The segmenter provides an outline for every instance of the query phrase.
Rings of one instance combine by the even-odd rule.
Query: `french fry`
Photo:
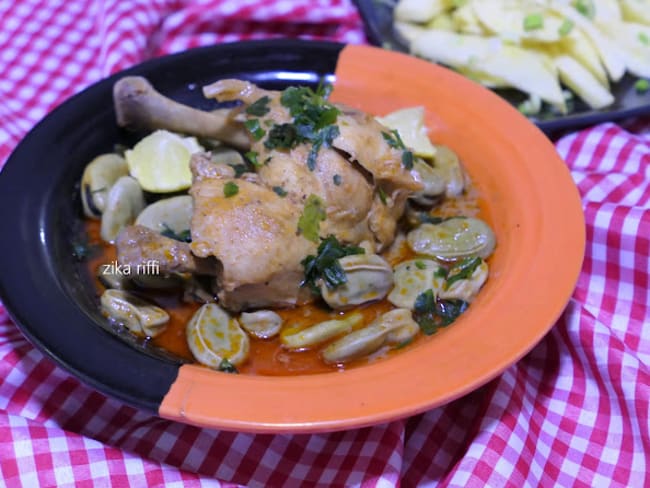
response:
[[[451,6],[452,2],[447,0],[400,0],[395,7],[395,19],[406,22],[426,23],[439,14],[445,11]]]
[[[594,6],[595,15],[594,16],[593,21],[597,23],[599,22],[620,21],[622,20],[622,16],[621,7],[618,0],[591,0]]]
[[[467,34],[472,34],[481,35],[486,33],[479,21],[479,20],[471,3],[466,3],[455,9],[451,15],[453,21],[457,32]]]
[[[560,82],[594,109],[604,108],[615,101],[610,89],[610,82],[619,82],[626,72],[642,78],[650,78],[650,0],[427,0],[399,0],[400,9],[419,13],[410,15],[419,19],[419,23],[396,21],[395,28],[409,43],[412,54],[452,67],[460,73],[490,88],[512,87],[528,94],[527,113],[538,108],[540,99],[562,112],[567,109]]]
[[[618,81],[622,78],[625,72],[625,64],[620,50],[617,45],[613,43],[598,30],[593,23],[589,21],[586,17],[573,8],[566,5],[556,0],[551,2],[551,8],[571,21],[587,35],[594,45],[597,50],[605,68],[611,80]]]
[[[637,76],[646,78],[650,78],[650,26],[629,22],[610,22],[602,24],[601,28],[610,39],[620,47],[628,71]]]
[[[622,13],[622,17],[625,21],[643,24],[650,25],[650,0],[619,0]]]
[[[614,98],[610,92],[583,66],[574,59],[565,55],[554,57],[554,62],[558,70],[561,81],[573,91],[593,109],[601,109],[613,103]]]
[[[563,111],[566,110],[565,101],[558,81],[557,74],[539,54],[522,48],[504,43],[499,38],[492,38],[487,42],[480,36],[458,34],[446,31],[427,30],[412,41],[411,50],[416,55],[457,68],[464,68],[506,81],[509,85],[522,91],[537,95],[543,100]]]
[[[471,4],[481,24],[490,32],[506,40],[510,40],[517,43],[522,39],[529,39],[541,42],[555,42],[561,39],[561,28],[564,18],[547,10],[544,5],[534,2],[514,2],[507,0],[481,0]]]

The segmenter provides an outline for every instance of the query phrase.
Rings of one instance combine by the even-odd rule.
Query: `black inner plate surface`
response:
[[[593,110],[576,97],[572,112],[567,115],[561,115],[547,114],[542,117],[531,119],[540,129],[550,135],[554,135],[563,130],[574,129],[607,121],[614,121],[643,114],[650,114],[650,91],[640,95],[633,86],[637,78],[627,74],[621,81],[612,84],[610,89],[615,98],[614,104],[604,109],[598,110]],[[394,5],[398,2],[391,0],[354,0],[357,6],[364,22],[366,34],[371,43],[385,48],[408,53],[408,42],[393,29],[393,13]],[[496,90],[501,96],[516,106],[527,97],[523,94],[515,90]]]
[[[322,78],[333,77],[342,44],[289,40],[272,40],[235,43],[195,49],[178,54],[154,59],[103,80],[71,98],[52,112],[27,135],[14,151],[0,175],[0,297],[14,320],[35,345],[76,376],[97,389],[139,407],[155,411],[177,375],[180,361],[125,334],[118,334],[99,312],[99,301],[74,250],[82,237],[83,221],[78,186],[85,165],[97,155],[112,151],[116,144],[132,145],[134,136],[116,127],[112,98],[112,86],[120,76],[144,75],[158,91],[181,102],[205,109],[211,108],[214,102],[203,99],[201,86],[225,78],[238,78],[252,81],[266,88],[281,89],[291,85],[316,86]]]

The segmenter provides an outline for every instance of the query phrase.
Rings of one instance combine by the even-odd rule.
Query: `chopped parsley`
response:
[[[270,99],[268,96],[263,96],[245,109],[247,114],[260,117],[266,115],[270,110],[268,106]]]
[[[389,146],[403,151],[402,156],[402,164],[404,168],[409,170],[413,168],[413,163],[414,157],[412,152],[407,149],[397,130],[394,129],[389,132],[382,132],[382,136]]]
[[[382,204],[387,205],[387,196],[383,188],[379,187],[378,188],[378,195],[380,200]]]
[[[466,258],[461,261],[450,270],[444,286],[445,289],[449,289],[455,282],[465,279],[469,279],[482,262],[481,257],[476,257],[472,258]]]
[[[316,166],[317,155],[321,147],[330,147],[334,139],[340,134],[338,126],[334,125],[330,125],[319,130],[311,140],[313,144],[307,159],[307,165],[311,172],[314,170]]]
[[[160,235],[182,242],[190,242],[192,241],[190,229],[188,229],[178,232],[175,231],[171,228],[165,223],[162,223],[163,229]]]
[[[326,214],[322,200],[318,196],[311,194],[307,199],[302,213],[298,222],[298,232],[304,236],[307,239],[313,242],[318,242],[319,238],[320,222],[325,220]]]
[[[543,16],[538,13],[534,13],[525,16],[523,22],[523,27],[525,31],[537,30],[543,28],[544,22]]]
[[[223,358],[220,363],[218,367],[218,371],[229,373],[237,374],[239,372],[236,367],[236,366],[231,363],[228,359],[224,358]]]
[[[449,271],[447,268],[443,267],[439,267],[434,273],[434,277],[439,278],[446,279],[449,273]]]
[[[290,149],[298,145],[302,140],[298,133],[296,126],[289,123],[284,123],[282,124],[276,124],[270,129],[268,137],[264,143],[265,147],[269,149]]]
[[[277,195],[281,197],[284,197],[288,194],[286,190],[285,190],[280,186],[273,186],[272,189]]]
[[[336,186],[340,186],[342,182],[342,180],[341,175],[337,174],[336,174],[334,175],[333,176],[333,182]]]
[[[316,92],[307,87],[290,87],[283,91],[280,100],[281,104],[288,109],[293,119],[293,123],[274,124],[270,130],[264,146],[270,149],[290,149],[302,143],[311,143],[312,147],[307,158],[307,166],[311,171],[315,170],[318,153],[322,147],[329,147],[339,134],[339,128],[335,124],[340,110],[325,100],[330,90],[326,87],[320,86]]]
[[[254,151],[249,151],[244,154],[244,155],[247,160],[254,166],[256,167],[260,167],[261,165],[257,158],[258,157],[258,153]]]
[[[413,168],[413,158],[414,160],[413,154],[411,151],[405,150],[402,154],[402,165],[403,165],[405,169],[409,170]]]
[[[250,172],[252,168],[247,164],[229,164],[229,166],[231,166],[235,172],[235,177],[237,178],[241,176],[243,174],[247,172]]]
[[[321,294],[317,284],[318,279],[322,279],[328,288],[333,289],[345,283],[347,280],[345,273],[338,260],[343,257],[350,255],[364,254],[365,250],[360,247],[343,245],[337,240],[335,236],[331,235],[326,238],[321,240],[316,255],[308,255],[301,263],[304,269],[304,279],[300,286],[309,285],[312,290],[315,294]]]
[[[434,296],[434,292],[430,289],[420,294],[416,299],[414,306],[413,317],[424,334],[431,335],[437,331],[439,327],[443,327],[452,323],[468,308],[469,304],[465,301],[456,299],[444,300]]]
[[[223,193],[226,198],[229,198],[236,195],[238,193],[239,189],[238,185],[235,183],[231,181],[228,182],[224,184]]]
[[[258,119],[248,119],[244,124],[255,140],[258,141],[262,139],[267,132],[261,127]]]

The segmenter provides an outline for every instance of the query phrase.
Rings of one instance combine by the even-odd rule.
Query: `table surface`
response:
[[[325,486],[610,486],[633,487],[650,486],[649,466],[650,325],[650,119],[639,119],[619,125],[607,123],[565,135],[555,142],[581,194],[586,219],[587,243],[584,264],[573,296],[554,328],[530,353],[489,384],[450,404],[407,419],[357,430],[315,435],[258,435],[202,429],[165,420],[113,400],[85,386],[33,347],[22,335],[0,304],[0,486]],[[27,131],[39,120],[68,97],[101,78],[146,59],[198,46],[253,38],[294,37],[366,43],[360,18],[350,0],[95,0],[0,0],[0,166]]]

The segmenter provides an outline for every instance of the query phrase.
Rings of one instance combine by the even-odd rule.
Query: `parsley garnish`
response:
[[[434,273],[434,277],[446,279],[449,273],[449,271],[448,269],[443,267],[439,267]]]
[[[277,195],[281,197],[284,197],[288,194],[286,190],[285,190],[280,186],[273,186],[272,189]]]
[[[283,91],[280,100],[282,105],[289,109],[290,114],[294,117],[293,123],[275,124],[269,132],[265,145],[268,149],[290,149],[301,143],[308,142],[313,143],[307,159],[307,166],[311,171],[315,169],[318,152],[323,147],[329,147],[339,134],[338,126],[334,125],[340,112],[338,108],[328,103],[325,99],[328,92],[326,88],[321,87],[315,92],[307,87],[290,87]]]
[[[263,138],[266,133],[266,131],[261,127],[258,119],[248,119],[244,124],[251,134],[256,141],[258,141]]]
[[[334,175],[333,176],[333,182],[336,186],[340,186],[342,182],[342,180],[341,175],[337,174],[336,174]]]
[[[413,168],[413,154],[411,151],[405,150],[402,154],[402,165],[403,165],[405,169],[409,170]]]
[[[235,177],[237,178],[241,176],[243,174],[251,171],[251,169],[248,164],[229,164],[233,169],[235,172]]]
[[[308,255],[301,263],[304,268],[304,273],[305,277],[300,286],[309,285],[312,290],[316,295],[321,292],[316,284],[319,279],[323,279],[328,288],[333,289],[345,283],[347,280],[345,273],[338,260],[344,256],[360,254],[364,254],[365,250],[360,247],[343,245],[337,240],[335,236],[331,235],[322,240],[317,250],[317,255]]]
[[[449,289],[453,283],[465,279],[469,279],[482,262],[481,257],[475,257],[473,258],[466,258],[461,261],[449,271],[449,275],[444,286],[445,289]]]
[[[268,106],[270,99],[268,96],[263,96],[252,104],[246,108],[246,113],[250,115],[259,116],[263,116],[267,114],[270,110]]]
[[[218,371],[237,374],[238,372],[236,366],[231,363],[228,359],[224,358],[223,358],[220,363],[218,367]]]
[[[256,167],[260,167],[261,165],[258,160],[257,157],[258,157],[258,153],[254,151],[249,151],[244,154],[244,155],[247,160]]]
[[[318,242],[320,226],[320,222],[325,220],[326,214],[322,200],[318,196],[311,194],[307,199],[302,213],[298,222],[298,230],[305,238],[314,242]]]
[[[187,229],[180,232],[176,232],[165,223],[162,223],[163,229],[161,235],[178,241],[185,242],[190,242],[192,241],[190,229]]]
[[[307,159],[307,165],[311,172],[316,168],[316,161],[318,153],[321,147],[330,147],[333,141],[339,134],[339,127],[334,125],[330,125],[318,131],[312,140],[313,144]]]
[[[226,183],[225,184],[223,188],[223,193],[226,198],[229,198],[237,194],[239,190],[239,188],[237,184],[231,181],[230,181]]]
[[[389,132],[382,132],[382,136],[389,146],[403,151],[402,156],[402,164],[405,169],[409,170],[413,168],[413,161],[414,157],[412,152],[407,149],[397,130],[394,129]]]
[[[295,126],[289,123],[279,124],[273,126],[269,132],[269,135],[264,144],[268,149],[290,149],[294,147],[302,141]]]
[[[447,326],[453,322],[468,308],[469,304],[462,300],[453,299],[451,300],[445,300],[435,297],[432,290],[430,289],[418,295],[415,301],[413,316],[423,333],[430,335],[436,332],[439,327]]]

